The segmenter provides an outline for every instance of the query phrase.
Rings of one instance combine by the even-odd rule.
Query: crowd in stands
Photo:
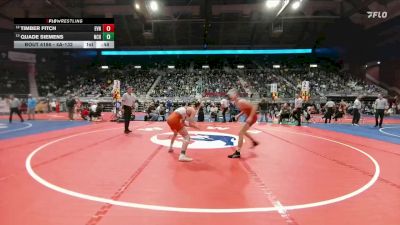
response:
[[[192,96],[196,95],[196,93],[200,91],[197,86],[197,77],[192,73],[188,73],[182,70],[177,70],[175,71],[166,71],[161,78],[161,79],[151,94],[151,96],[156,97],[177,97]]]
[[[323,96],[330,93],[348,94],[355,93],[366,94],[370,94],[382,91],[377,85],[369,84],[362,80],[353,76],[346,72],[329,72],[324,70],[316,69],[311,70],[302,68],[298,68],[296,69],[291,69],[286,71],[282,71],[285,78],[294,85],[297,89],[301,89],[301,85],[302,81],[306,80],[310,82],[311,95],[316,96]]]
[[[36,77],[37,86],[40,96],[47,96],[64,97],[70,94],[81,97],[110,97],[114,80],[121,80],[121,92],[124,92],[126,86],[133,86],[135,94],[139,96],[144,96],[149,92],[151,97],[223,97],[229,89],[234,88],[238,89],[242,96],[255,97],[271,96],[271,83],[278,83],[278,98],[291,98],[300,91],[302,81],[306,80],[310,82],[311,96],[325,96],[332,93],[347,94],[358,93],[364,95],[382,92],[381,88],[358,78],[356,78],[345,72],[335,72],[321,68],[295,67],[274,69],[270,68],[254,69],[238,69],[227,66],[227,62],[220,60],[215,63],[201,62],[194,63],[193,69],[168,69],[162,65],[157,65],[157,69],[135,69],[133,64],[122,65],[117,68],[111,67],[106,71],[97,66],[93,66],[86,69],[77,71],[62,78],[53,72],[40,72]],[[0,89],[5,93],[29,93],[29,84],[26,77],[18,77],[6,71],[0,78]],[[210,64],[211,69],[201,69],[197,67],[206,63]],[[150,93],[152,86],[159,76],[162,77]],[[249,59],[245,66],[250,68],[251,63]],[[213,69],[217,64],[221,69]],[[189,61],[185,62],[186,66],[191,65]],[[232,59],[234,63],[240,62]]]
[[[27,79],[26,74],[17,74],[7,70],[3,71],[1,71],[0,82],[0,94],[11,94],[9,93],[18,94],[25,94],[29,92],[29,84]]]
[[[262,70],[254,70],[244,71],[242,77],[246,82],[246,87],[250,87],[253,93],[258,93],[260,97],[265,96],[270,96],[271,92],[271,83],[276,83],[277,84],[279,96],[283,98],[292,97],[295,91],[294,86],[292,86],[279,75],[278,76],[279,71],[270,69],[266,69]]]
[[[238,79],[234,73],[230,73],[219,70],[195,70],[193,71],[179,70],[168,71],[162,76],[160,81],[154,89],[150,96],[157,97],[181,97],[201,95],[204,96],[224,96],[230,88],[237,88],[243,95],[245,92]]]
[[[145,95],[158,76],[158,73],[135,69],[130,65],[120,69],[102,70],[97,68],[81,72],[80,74],[69,75],[64,82],[61,82],[56,79],[54,74],[49,73],[40,75],[37,80],[39,89],[39,94],[46,97],[49,93],[55,96],[65,96],[69,94],[72,94],[76,96],[87,97],[102,97],[111,96],[114,80],[121,80],[121,91],[124,91],[127,86],[131,86],[134,88],[136,95]]]

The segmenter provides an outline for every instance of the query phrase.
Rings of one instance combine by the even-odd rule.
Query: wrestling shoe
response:
[[[189,157],[185,156],[187,155],[181,154],[180,153],[179,160],[179,161],[184,162],[191,162],[193,159]]]
[[[240,152],[236,151],[232,154],[227,156],[229,157],[227,158],[240,158]]]

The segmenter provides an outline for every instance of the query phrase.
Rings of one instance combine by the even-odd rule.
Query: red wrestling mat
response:
[[[255,149],[249,149],[249,144],[245,143],[241,159],[227,159],[236,144],[236,136],[241,124],[223,124],[201,123],[201,132],[193,131],[191,144],[186,154],[195,160],[190,163],[177,162],[179,148],[168,154],[169,130],[166,123],[133,122],[134,133],[123,135],[123,124],[104,123],[29,136],[0,142],[0,225],[21,224],[37,225],[106,224],[164,225],[197,224],[201,225],[222,224],[236,225],[251,224],[277,224],[340,225],[345,224],[382,225],[396,225],[400,220],[400,154],[398,145],[313,128],[266,125],[255,125],[250,131],[261,144]]]

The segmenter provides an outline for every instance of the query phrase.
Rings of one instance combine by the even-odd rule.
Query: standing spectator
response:
[[[293,114],[296,121],[297,119],[297,126],[301,126],[301,118],[302,110],[303,100],[300,96],[299,94],[296,95],[295,104],[295,108]]]
[[[354,102],[353,107],[353,111],[352,109],[353,114],[353,118],[352,123],[353,126],[359,126],[360,114],[360,110],[362,106],[361,102],[360,101],[360,97],[357,97]]]
[[[50,99],[48,96],[46,99],[47,108],[47,112],[51,112],[52,110],[52,109],[50,105]]]
[[[329,119],[329,124],[330,122],[331,124],[331,119],[333,115],[335,103],[331,100],[330,100],[325,104],[326,112],[324,117],[325,119],[325,123],[327,123]]]
[[[19,108],[21,104],[19,100],[12,95],[10,95],[10,102],[9,100],[10,107],[10,111],[9,122],[12,123],[12,117],[13,113],[16,113],[19,117],[21,120],[21,122],[24,122],[24,120],[22,116],[21,115],[20,109]]]
[[[198,122],[204,122],[204,103],[201,103],[198,111]]]
[[[343,117],[346,113],[347,103],[342,99],[340,103],[339,104],[339,112],[340,110],[343,114]]]
[[[75,100],[74,115],[75,115],[74,118],[79,118],[80,116],[82,105],[82,101],[78,98],[80,97],[76,97]]]
[[[57,98],[56,105],[56,113],[59,113],[60,111],[60,102]]]
[[[268,122],[268,104],[265,98],[263,98],[259,104],[260,116],[260,118],[259,122],[262,122],[264,116],[265,119],[265,122]]]
[[[126,134],[131,132],[133,131],[129,130],[129,125],[132,113],[132,111],[135,107],[135,104],[136,100],[133,94],[133,90],[132,87],[128,87],[127,90],[127,92],[123,94],[122,99],[122,103],[124,116],[125,124],[125,129],[124,131]]]
[[[69,116],[70,121],[74,120],[74,111],[76,102],[73,96],[71,95],[69,95],[68,99],[66,101],[66,105],[68,113],[68,118]]]
[[[380,118],[379,122],[379,128],[382,128],[382,125],[384,116],[384,112],[388,107],[388,103],[387,99],[383,98],[381,94],[379,94],[377,99],[376,100],[374,104],[375,108],[375,118],[376,122],[375,127],[377,127],[378,125],[378,118]]]
[[[394,114],[398,114],[399,113],[398,110],[399,110],[397,106],[398,98],[397,94],[393,99],[391,103],[391,108],[395,109],[394,110]]]
[[[168,98],[166,105],[166,111],[168,114],[168,115],[172,113],[172,101],[169,99]]]
[[[224,124],[226,121],[226,113],[229,108],[229,101],[225,98],[224,97],[221,101],[221,107],[223,119]]]
[[[35,111],[37,103],[37,102],[35,98],[34,99],[30,93],[28,96],[27,106],[28,108],[27,113],[28,111],[28,120],[32,120],[31,119],[35,120]]]

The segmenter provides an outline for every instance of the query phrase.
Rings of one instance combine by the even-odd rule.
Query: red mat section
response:
[[[240,160],[226,158],[235,148],[231,146],[218,148],[220,143],[204,143],[204,148],[188,150],[188,155],[195,160],[190,163],[177,162],[179,148],[173,153],[167,153],[167,147],[150,141],[156,137],[161,140],[169,130],[166,123],[134,122],[134,132],[128,135],[122,133],[122,124],[102,123],[29,136],[0,142],[0,225],[19,224],[110,224],[166,225],[179,224],[316,224],[374,224],[396,225],[400,219],[398,212],[400,208],[400,154],[398,145],[306,127],[294,127],[271,125],[256,125],[251,131],[260,144],[256,149],[250,150],[247,142]],[[83,194],[123,202],[153,205],[153,210],[120,206],[74,197],[51,189],[33,179],[28,173],[25,167],[27,156],[40,146],[44,147],[33,156],[31,165],[35,173],[43,179],[62,188]],[[284,210],[291,206],[319,202],[347,195],[366,185],[377,172],[373,162],[365,155],[351,147],[357,148],[369,155],[379,163],[380,173],[378,179],[372,186],[350,198],[331,204],[302,209]],[[237,135],[240,124],[220,124],[204,123],[200,125],[204,132],[218,132],[222,135]],[[257,207],[263,208],[274,207],[279,210],[264,212],[218,213],[217,209],[244,209]],[[214,212],[180,212],[180,208],[217,210]],[[176,211],[159,211],[156,206],[172,207]]]

